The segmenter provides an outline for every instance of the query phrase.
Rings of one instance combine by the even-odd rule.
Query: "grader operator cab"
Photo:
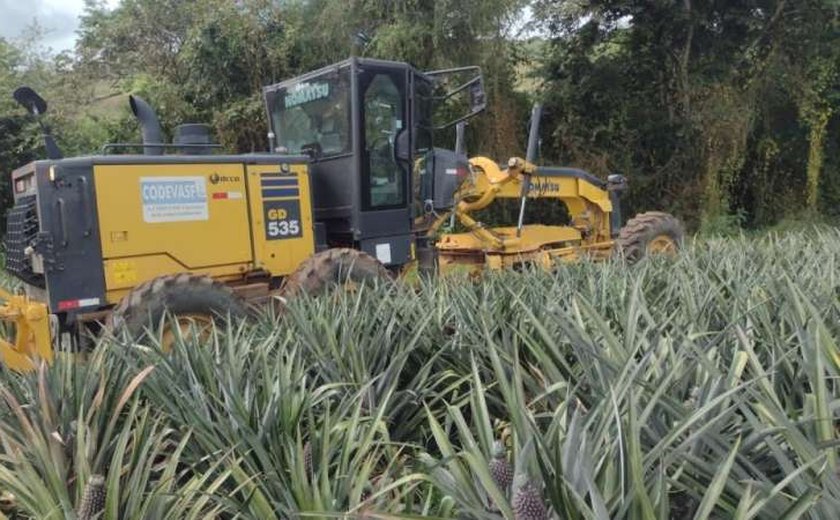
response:
[[[41,124],[49,159],[36,161],[13,172],[14,207],[7,214],[6,268],[20,283],[16,291],[0,289],[0,317],[13,341],[0,338],[0,355],[7,366],[20,371],[33,368],[40,358],[49,362],[57,345],[81,348],[81,339],[103,330],[120,331],[137,340],[154,333],[165,348],[185,330],[207,331],[217,319],[246,316],[249,305],[276,301],[275,296],[290,297],[302,292],[316,293],[333,284],[393,276],[418,263],[428,271],[464,265],[471,269],[533,263],[549,267],[555,261],[583,256],[606,257],[616,251],[634,259],[650,251],[669,251],[678,247],[683,231],[674,217],[650,212],[630,221],[619,235],[618,196],[624,180],[614,177],[606,182],[579,170],[534,166],[539,116],[535,111],[526,159],[511,158],[505,167],[483,157],[468,159],[463,152],[463,124],[487,106],[479,68],[471,67],[424,73],[404,63],[354,58],[263,89],[269,122],[269,152],[239,155],[215,154],[207,126],[179,125],[172,143],[165,142],[155,112],[141,98],[130,96],[130,105],[141,126],[143,142],[107,144],[99,155],[64,159],[42,118],[47,102],[24,86],[14,96]],[[545,196],[567,206],[573,221],[567,226],[523,225],[527,199]],[[469,215],[501,197],[520,200],[520,219],[515,226],[488,229]],[[434,147],[435,132],[457,125],[460,138],[454,152]],[[462,233],[442,233],[443,223],[459,221]],[[435,112],[450,113],[450,121],[436,125]]]
[[[433,133],[479,114],[486,106],[481,74],[477,66],[423,73],[407,64],[365,59],[352,59],[264,89],[271,129],[269,137],[273,150],[281,154],[308,154],[312,188],[313,211],[317,236],[332,247],[350,247],[368,253],[386,266],[396,268],[411,262],[415,236],[413,208],[421,196],[413,177],[415,161],[432,153]],[[457,119],[435,126],[433,116],[434,106],[465,97],[464,110]]]

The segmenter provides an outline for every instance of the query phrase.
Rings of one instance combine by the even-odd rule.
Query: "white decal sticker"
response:
[[[385,243],[383,244],[376,244],[376,257],[381,263],[386,264],[391,264],[391,249],[389,243]]]
[[[284,101],[284,105],[286,109],[321,99],[329,97],[330,93],[330,87],[329,83],[300,83],[291,89],[286,95]]]
[[[209,220],[206,186],[206,181],[204,177],[142,177],[140,180],[144,222],[156,223]]]

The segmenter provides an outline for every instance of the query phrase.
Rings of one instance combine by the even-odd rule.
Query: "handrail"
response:
[[[116,148],[135,148],[158,147],[167,149],[188,148],[198,148],[196,149],[207,148],[219,149],[223,146],[219,144],[210,144],[188,143],[181,144],[171,143],[107,143],[101,149],[101,155],[107,155],[109,150]]]

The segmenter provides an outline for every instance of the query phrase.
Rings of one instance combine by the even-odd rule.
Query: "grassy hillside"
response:
[[[63,359],[37,375],[3,374],[0,386],[0,488],[13,496],[18,518],[73,518],[75,506],[100,488],[85,486],[95,474],[104,476],[105,518],[290,518],[295,517],[442,518],[832,518],[840,506],[837,441],[840,304],[840,231],[818,231],[760,238],[697,242],[675,260],[647,261],[631,268],[617,263],[568,265],[553,273],[499,274],[477,284],[452,280],[417,289],[396,285],[292,303],[285,316],[219,331],[203,346],[186,339],[171,355],[161,356],[153,346],[106,340],[82,364]]]

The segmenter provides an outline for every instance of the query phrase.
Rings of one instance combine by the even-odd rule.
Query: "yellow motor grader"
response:
[[[218,154],[207,125],[189,124],[176,127],[173,141],[166,141],[153,109],[139,97],[130,96],[130,106],[141,127],[142,143],[108,143],[97,156],[64,157],[42,119],[47,103],[26,86],[15,91],[15,99],[36,117],[43,131],[48,159],[35,161],[12,172],[14,206],[8,211],[5,245],[6,267],[17,287],[0,290],[0,316],[13,340],[0,339],[0,355],[7,366],[19,370],[32,369],[39,359],[49,361],[58,345],[84,349],[83,339],[104,330],[121,331],[137,339],[154,331],[167,346],[183,327],[211,326],[215,320],[244,317],[252,306],[323,290],[333,284],[395,276],[413,265],[444,271],[454,266],[501,268],[532,262],[549,268],[553,262],[587,256],[602,258],[618,253],[634,260],[651,251],[675,251],[683,233],[678,220],[663,213],[648,213],[631,220],[621,231],[618,198],[625,181],[616,175],[605,181],[580,170],[535,166],[539,113],[534,114],[526,159],[512,158],[503,167],[486,157],[466,158],[462,144],[454,151],[434,147],[435,134],[456,125],[462,135],[464,122],[482,112],[486,105],[481,71],[475,66],[424,73],[405,63],[353,58],[263,89],[269,123],[267,152],[241,155]],[[567,207],[572,221],[566,226],[522,225],[529,199],[550,198]],[[504,197],[520,199],[519,222],[509,227],[487,228],[475,219],[473,213]],[[465,98],[465,114],[443,124],[434,123],[435,107]],[[440,233],[446,220],[459,222],[464,232]]]
[[[454,196],[448,192],[441,194],[437,210],[442,212],[430,226],[429,234],[440,237],[433,246],[440,269],[471,264],[476,270],[488,267],[493,269],[510,268],[530,264],[549,269],[559,261],[572,261],[584,256],[594,259],[602,259],[618,254],[632,262],[649,253],[675,253],[680,244],[684,233],[681,223],[673,216],[660,212],[649,212],[636,216],[622,229],[619,196],[626,187],[626,179],[620,175],[610,175],[606,181],[580,169],[534,165],[538,143],[541,106],[536,104],[532,112],[526,159],[512,156],[505,167],[486,157],[471,158],[456,171],[463,177],[457,181]],[[548,199],[564,206],[570,219],[569,225],[523,224],[528,200]],[[471,215],[490,207],[495,201],[515,198],[520,202],[518,219],[515,225],[504,227],[486,227]],[[465,231],[458,233],[437,233],[447,221],[457,221]]]

